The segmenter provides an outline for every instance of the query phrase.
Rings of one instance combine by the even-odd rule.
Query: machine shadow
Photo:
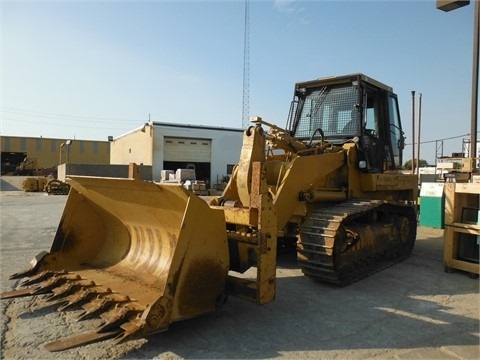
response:
[[[212,314],[172,324],[167,332],[151,335],[144,346],[125,354],[122,358],[151,358],[163,353],[175,354],[180,357],[201,359],[218,358],[232,359],[237,358],[253,359],[283,356],[289,352],[354,350],[409,349],[454,346],[478,346],[478,311],[472,310],[472,317],[457,315],[454,304],[446,305],[457,296],[478,296],[479,287],[478,282],[461,273],[447,274],[443,271],[443,264],[441,256],[441,239],[437,236],[422,236],[410,257],[405,261],[348,286],[342,287],[317,282],[303,275],[300,270],[295,271],[295,254],[279,254],[277,272],[277,293],[275,302],[261,306],[238,299],[230,297],[224,306]],[[458,332],[463,336],[449,337],[443,334]]]

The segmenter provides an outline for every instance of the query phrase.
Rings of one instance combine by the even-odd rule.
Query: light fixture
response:
[[[436,5],[437,9],[447,12],[457,9],[464,6],[469,5],[470,1],[468,0],[436,0]]]

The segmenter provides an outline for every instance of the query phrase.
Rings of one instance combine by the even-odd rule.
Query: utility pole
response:
[[[415,174],[416,163],[415,162],[415,91],[411,91],[412,99],[412,175]]]
[[[249,0],[245,0],[244,30],[244,46],[243,79],[243,90],[242,113],[242,129],[247,129],[249,125]]]
[[[419,93],[419,99],[418,122],[418,127],[417,154],[417,160],[418,164],[417,169],[417,174],[419,174],[419,170],[420,154],[421,134],[421,119],[422,99],[422,93]]]
[[[474,0],[474,21],[473,44],[472,84],[471,99],[471,125],[470,138],[471,136],[469,157],[472,161],[472,172],[476,172],[477,164],[477,127],[478,115],[477,111],[478,107],[478,95],[479,55],[480,11],[480,0]],[[436,5],[437,9],[442,10],[446,12],[454,10],[469,4],[470,0],[437,0]]]

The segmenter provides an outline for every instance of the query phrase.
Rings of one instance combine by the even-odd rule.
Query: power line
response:
[[[86,122],[91,122],[98,123],[98,121],[102,121],[119,122],[125,122],[127,123],[143,121],[144,120],[128,119],[123,119],[113,118],[85,116],[78,115],[64,114],[51,113],[28,110],[19,109],[15,108],[2,107],[2,113],[7,113],[14,116],[24,116],[42,118],[48,118],[66,120],[70,120]],[[3,115],[2,117],[4,120],[5,118]]]
[[[112,129],[112,126],[107,126],[107,124],[100,124],[105,126],[91,125],[82,125],[67,123],[53,123],[41,121],[41,122],[37,121],[27,120],[21,120],[10,118],[3,118],[3,120],[8,120],[14,122],[18,122],[14,125],[18,126],[21,123],[25,123],[36,124],[44,126],[53,126],[57,128],[77,128],[100,129]],[[127,128],[125,124],[121,124],[120,127],[115,127],[116,130],[131,130],[131,126]],[[3,125],[4,128],[7,127],[4,123]]]
[[[465,137],[469,137],[471,135],[468,133],[466,134],[455,136],[439,139],[432,140],[426,141],[422,141],[421,144],[436,143],[434,142],[449,140],[461,138]],[[405,143],[405,145],[412,145],[412,143]],[[477,132],[478,135],[480,132]]]

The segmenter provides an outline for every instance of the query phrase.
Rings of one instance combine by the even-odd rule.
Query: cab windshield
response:
[[[294,136],[299,139],[307,139],[311,137],[315,130],[322,129],[326,138],[339,138],[352,137],[360,133],[360,114],[358,110],[358,95],[357,88],[351,84],[342,84],[334,86],[326,86],[315,89],[308,89],[303,96],[299,99],[296,126],[294,130]]]

